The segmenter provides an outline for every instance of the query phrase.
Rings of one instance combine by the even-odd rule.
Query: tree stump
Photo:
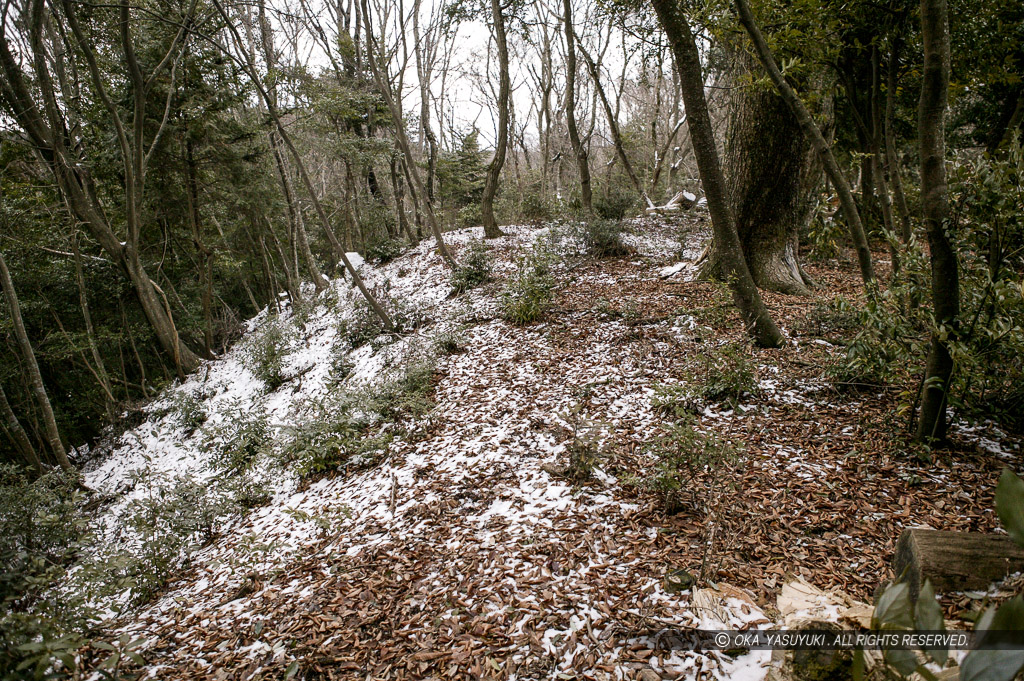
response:
[[[1002,579],[1013,572],[1024,571],[1024,550],[1005,535],[919,529],[906,529],[899,537],[892,566],[898,580],[902,574],[910,589],[911,598],[915,600],[925,579],[930,581],[936,593],[988,588],[992,582]]]

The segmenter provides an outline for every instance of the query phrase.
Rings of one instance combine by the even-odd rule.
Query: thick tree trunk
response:
[[[948,190],[945,169],[944,128],[949,80],[949,43],[947,5],[945,0],[920,0],[924,58],[921,94],[919,104],[919,130],[921,181],[921,201],[930,249],[932,269],[932,294],[936,329],[932,335],[923,388],[917,440],[928,443],[945,441],[947,396],[953,369],[949,343],[956,339],[960,308],[958,260],[950,232],[954,228],[949,219]]]
[[[2,386],[0,384],[0,415],[3,419],[3,427],[25,461],[38,475],[42,473],[42,463],[26,432],[19,422],[8,401]]]
[[[0,253],[0,283],[6,298],[13,326],[15,338],[24,362],[27,374],[27,381],[34,395],[41,413],[48,445],[60,466],[67,471],[72,469],[61,439],[53,411],[44,386],[33,349],[21,316],[20,306],[4,256]]]
[[[508,143],[510,96],[511,85],[510,81],[508,48],[500,0],[490,0],[494,37],[496,45],[500,72],[498,100],[498,126],[495,153],[487,169],[485,185],[481,201],[481,208],[485,238],[496,238],[503,235],[497,223],[493,209],[493,203],[497,190],[501,171],[504,165]]]
[[[581,142],[575,114],[576,102],[576,90],[575,86],[577,66],[572,6],[572,0],[563,0],[564,14],[564,34],[566,42],[566,78],[565,109],[568,134],[578,168],[580,179],[581,201],[584,212],[587,216],[593,215],[593,207],[591,181],[587,149]]]
[[[821,181],[821,164],[806,134],[782,98],[773,90],[769,91],[755,85],[748,85],[739,92],[730,122],[726,154],[725,169],[739,237],[750,273],[759,288],[795,295],[808,295],[811,282],[804,277],[798,258],[798,231],[808,224],[813,214],[813,199]],[[717,243],[705,269],[706,274],[721,276]],[[749,73],[757,63],[742,52],[738,60],[739,74]]]
[[[672,48],[679,77],[684,104],[688,113],[687,121],[716,239],[720,245],[722,266],[747,329],[757,344],[763,347],[777,347],[783,344],[784,337],[769,315],[746,265],[737,233],[735,220],[726,194],[724,177],[720,166],[713,128],[704,93],[704,84],[699,54],[688,22],[677,0],[651,0]]]
[[[734,0],[739,20],[749,34],[757,55],[779,93],[790,108],[822,160],[827,174],[837,191],[857,254],[863,281],[866,286],[872,286],[875,281],[871,255],[866,235],[852,191],[833,154],[830,147],[806,106],[781,73],[756,23],[746,0]]]

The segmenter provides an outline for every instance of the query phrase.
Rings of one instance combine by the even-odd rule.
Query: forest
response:
[[[1011,681],[1024,673],[1024,4],[1014,0],[121,0],[3,0],[0,56],[0,679],[657,679]],[[971,646],[801,650],[709,645],[703,633],[780,631],[970,632]],[[1008,645],[985,644],[987,632],[1010,632]]]

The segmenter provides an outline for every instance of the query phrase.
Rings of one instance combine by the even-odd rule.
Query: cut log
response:
[[[1015,572],[1024,571],[1024,550],[1005,535],[919,529],[907,529],[900,535],[892,564],[896,577],[903,575],[910,588],[911,597],[915,599],[925,579],[930,581],[936,593],[942,593],[989,588],[992,582],[1000,580]]]
[[[688,209],[694,206],[697,202],[697,197],[692,193],[685,191],[680,191],[670,199],[667,203],[662,206],[657,206],[649,205],[646,212],[650,214],[665,212],[676,212],[682,209]]]

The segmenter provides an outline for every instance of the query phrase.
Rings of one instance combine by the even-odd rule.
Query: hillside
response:
[[[866,600],[886,574],[894,541],[903,527],[992,530],[992,493],[1002,465],[1020,460],[1020,442],[987,423],[954,432],[955,454],[926,461],[903,449],[894,390],[838,390],[825,374],[851,331],[819,301],[765,294],[790,342],[782,349],[750,351],[737,315],[719,286],[694,280],[694,265],[707,235],[706,217],[694,214],[675,222],[631,222],[624,255],[594,259],[570,228],[506,227],[507,236],[489,243],[494,281],[454,295],[449,272],[429,240],[383,265],[362,265],[368,284],[402,302],[407,331],[364,338],[354,292],[340,279],[310,309],[260,313],[228,355],[205,365],[146,407],[147,417],[84,466],[84,483],[103,498],[101,543],[145,553],[174,517],[208,506],[207,524],[164,561],[151,598],[110,617],[108,630],[136,637],[149,679],[630,678],[647,668],[665,678],[763,679],[770,652],[726,654],[652,651],[653,637],[665,627],[743,628],[778,621],[776,598],[784,582],[795,577]],[[535,323],[515,327],[501,317],[503,288],[532,252],[542,254],[557,281],[550,309]],[[829,297],[857,289],[851,263],[832,260],[807,266]],[[283,352],[274,387],[253,373],[255,350],[270,328]],[[719,458],[682,462],[695,472],[683,480],[664,475],[666,457],[691,450],[723,453]],[[460,260],[479,228],[444,235]],[[704,577],[704,589],[670,583],[681,571]],[[261,431],[257,446],[238,445],[244,427]],[[209,492],[191,497],[180,492],[190,480]],[[159,516],[139,530],[140,507]]]

